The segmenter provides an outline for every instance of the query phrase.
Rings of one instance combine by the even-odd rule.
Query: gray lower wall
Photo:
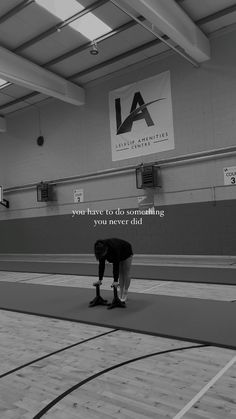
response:
[[[132,220],[133,216],[114,217],[104,216],[80,216],[64,215],[17,219],[4,221],[0,221],[1,240],[0,245],[0,253],[17,253],[84,254],[93,252],[93,244],[98,238],[119,237],[131,241],[135,254],[154,254],[205,255],[236,255],[236,225],[235,221],[236,207],[236,200],[227,200],[225,201],[210,202],[165,206],[160,207],[165,211],[165,216],[161,218],[157,215],[135,216],[138,220],[142,219],[142,224],[130,225],[119,225],[113,226],[109,225],[109,219],[120,218]],[[94,218],[108,221],[105,225],[94,227]]]

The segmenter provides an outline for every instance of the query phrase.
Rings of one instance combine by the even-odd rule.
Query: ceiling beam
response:
[[[24,58],[20,57],[12,52],[0,46],[0,77],[18,85],[28,88],[59,99],[65,102],[77,105],[83,105],[85,102],[85,94],[84,89],[49,71],[35,64]]]
[[[74,79],[80,76],[83,76],[89,73],[119,60],[120,59],[126,58],[127,54],[123,53],[113,59],[108,60],[98,65],[76,73],[69,77],[68,76],[68,81]],[[200,25],[213,21],[227,14],[236,10],[236,5],[223,9],[218,12],[211,14],[200,19],[194,22],[195,24]],[[0,111],[8,108],[18,103],[26,101],[27,103],[27,99],[39,94],[35,92],[19,98],[4,104],[0,105]],[[80,47],[76,50],[70,51],[68,52],[71,56],[76,53],[78,53],[80,48],[83,50],[89,47],[91,43],[87,43],[87,44]],[[58,57],[57,60],[58,63],[62,61],[66,57],[62,56]],[[133,25],[137,25],[137,22],[133,21]],[[185,0],[178,0],[178,3],[180,3]],[[132,51],[128,51],[128,54],[132,54]],[[50,62],[44,65],[50,65]],[[155,43],[159,43],[156,39]],[[145,47],[149,47],[148,43]],[[143,46],[140,47],[143,49]]]
[[[140,45],[137,47],[120,54],[113,57],[96,65],[76,73],[75,73],[68,77],[68,80],[72,81],[80,77],[91,73],[97,70],[101,69],[117,62],[123,59],[125,59],[131,56],[146,50],[149,48],[153,47],[161,43],[161,41],[157,39],[154,39],[154,40],[144,44]],[[165,38],[166,40],[166,36],[164,36]],[[0,109],[1,111],[1,106]]]
[[[34,3],[34,0],[24,0],[19,4],[15,6],[15,7],[11,9],[3,15],[1,16],[0,17],[0,24],[4,23],[7,20],[13,17],[22,10],[27,7],[31,4]]]
[[[236,10],[236,4],[233,5],[228,7],[220,10],[212,14],[206,16],[200,19],[196,22],[198,25],[202,25],[216,20],[225,16],[228,14],[234,13]]]
[[[116,0],[115,2],[117,5],[130,11],[130,7],[146,18],[149,22],[166,35],[187,53],[191,57],[199,63],[210,59],[210,44],[208,39],[205,35],[177,3],[173,0]]]
[[[70,50],[62,55],[59,56],[51,60],[44,64],[42,66],[46,68],[52,66],[61,62],[91,47],[92,46],[94,41],[98,44],[112,37],[118,34],[131,28],[137,24],[138,23],[133,20],[131,20],[120,26],[115,28],[109,32],[97,38],[93,41],[90,41],[77,47],[72,50]],[[143,16],[139,16],[139,18],[140,22],[144,20]]]
[[[4,104],[0,105],[0,111],[12,106],[13,106],[19,103],[24,102],[32,105],[32,103],[26,101],[38,95],[40,94],[37,92],[32,92],[24,96],[22,96],[18,98]]]
[[[97,0],[89,6],[74,15],[63,21],[55,25],[31,39],[22,44],[15,49],[14,48],[14,52],[18,53],[26,49],[48,37],[57,32],[61,30],[72,22],[91,12],[96,9],[108,2],[108,0]]]

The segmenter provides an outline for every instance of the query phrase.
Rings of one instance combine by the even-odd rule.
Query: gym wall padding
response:
[[[131,241],[135,254],[143,254],[216,255],[236,255],[236,225],[235,221],[236,205],[236,200],[223,201],[165,206],[160,207],[165,213],[164,218],[157,215],[129,216],[102,216],[80,215],[73,218],[71,214],[65,215],[25,218],[4,221],[0,221],[0,228],[2,240],[0,242],[0,253],[59,254],[80,254],[93,253],[93,244],[98,238],[119,237]],[[142,224],[117,225],[113,226],[109,225],[109,219],[132,219],[142,220]],[[94,227],[94,219],[106,220],[108,224]]]

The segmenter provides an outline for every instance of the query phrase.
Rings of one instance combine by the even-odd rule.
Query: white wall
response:
[[[158,161],[166,158],[222,148],[236,145],[236,57],[235,53],[236,31],[224,34],[211,40],[212,59],[197,69],[173,53],[165,54],[161,57],[154,57],[134,66],[113,74],[86,86],[86,106],[76,107],[51,99],[39,105],[40,110],[41,132],[45,139],[44,147],[37,146],[36,141],[39,134],[39,110],[34,106],[13,114],[7,117],[7,133],[0,135],[0,182],[5,189],[47,180],[51,181],[60,178],[68,177],[146,162]],[[153,76],[170,69],[175,140],[175,150],[112,163],[111,157],[108,96],[110,90]],[[36,188],[8,193],[4,196],[10,201],[10,209],[0,208],[0,219],[62,214],[70,213],[75,206],[73,202],[73,189],[84,188],[86,201],[81,208],[92,207],[99,208],[133,207],[137,206],[137,196],[143,193],[137,190],[135,184],[135,172],[101,178],[77,181],[56,185],[57,202],[48,204],[36,203]],[[227,157],[188,164],[168,166],[161,168],[162,188],[157,190],[155,197],[156,205],[162,205],[228,199],[236,199],[236,186],[224,186],[223,167],[236,165],[236,155]]]

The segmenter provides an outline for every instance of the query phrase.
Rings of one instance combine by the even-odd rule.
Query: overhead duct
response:
[[[73,83],[55,74],[24,58],[20,57],[16,54],[0,46],[0,76],[8,81],[42,93],[59,99],[65,102],[77,105],[83,105],[85,102],[85,94],[84,89]]]
[[[167,36],[187,53],[191,57],[199,63],[210,59],[210,43],[207,37],[174,0],[112,0],[112,2],[125,11],[125,8],[129,15],[131,8],[153,25],[160,31]]]

